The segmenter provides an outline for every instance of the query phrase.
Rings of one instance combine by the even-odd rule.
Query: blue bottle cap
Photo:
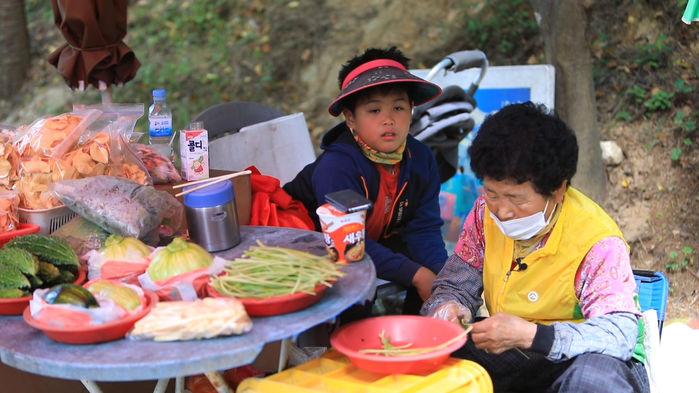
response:
[[[191,192],[184,195],[184,204],[189,207],[197,208],[204,207],[212,207],[225,204],[233,200],[234,196],[233,185],[231,181],[222,181],[192,192]],[[185,187],[184,191],[200,185],[202,184],[197,184],[189,187]]]
[[[162,98],[166,97],[166,89],[154,89],[152,93],[154,98]]]

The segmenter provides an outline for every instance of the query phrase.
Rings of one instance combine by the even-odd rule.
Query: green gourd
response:
[[[0,248],[0,263],[14,266],[26,275],[36,275],[38,270],[38,259],[29,252],[21,248],[9,247]]]
[[[0,263],[0,288],[30,288],[30,283],[28,280],[20,270],[14,266]]]
[[[46,261],[58,266],[63,267],[73,272],[77,272],[80,265],[78,257],[76,253],[67,241],[59,238],[41,234],[28,234],[12,238],[3,248],[12,247],[20,248],[25,250],[36,256],[40,260]]]

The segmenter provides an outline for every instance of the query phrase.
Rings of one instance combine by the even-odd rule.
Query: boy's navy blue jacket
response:
[[[438,199],[440,188],[440,181],[436,160],[429,147],[409,135],[400,168],[397,197],[392,208],[390,222],[380,239],[366,239],[366,251],[374,262],[378,278],[412,287],[412,278],[421,265],[427,267],[436,274],[441,270],[447,258],[447,254],[440,230],[442,223]],[[321,230],[315,209],[325,202],[324,194],[349,188],[357,191],[375,203],[379,189],[380,175],[375,164],[363,155],[346,124],[342,122],[327,132],[320,143],[324,151],[313,163],[309,164],[291,181],[282,187],[294,198],[304,203],[316,225],[316,230]]]

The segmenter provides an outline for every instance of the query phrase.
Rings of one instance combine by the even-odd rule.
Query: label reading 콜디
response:
[[[204,129],[194,129],[190,130],[180,130],[180,142],[181,174],[184,179],[188,181],[209,178],[208,137],[208,131]]]

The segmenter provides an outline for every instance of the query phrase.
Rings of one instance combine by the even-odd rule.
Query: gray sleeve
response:
[[[481,295],[483,288],[482,275],[482,271],[474,267],[466,262],[457,255],[453,254],[447,260],[444,266],[435,279],[432,288],[432,295],[425,301],[421,310],[421,314],[427,315],[438,306],[443,303],[449,301],[454,301],[466,307],[471,311],[471,315],[475,316],[482,303]]]
[[[627,312],[616,312],[597,316],[580,323],[564,322],[556,322],[552,324],[555,330],[554,342],[547,358],[553,361],[563,361],[584,353],[599,353],[608,355],[625,361],[630,359],[634,351],[638,335],[638,318],[635,314]]]

